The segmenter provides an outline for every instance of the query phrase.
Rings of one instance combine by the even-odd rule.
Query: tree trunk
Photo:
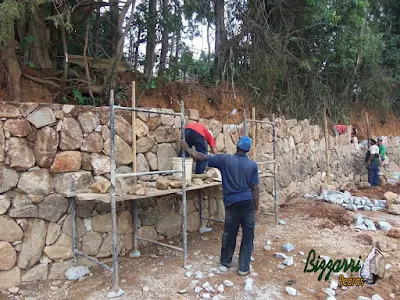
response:
[[[156,42],[156,7],[157,1],[155,0],[149,0],[149,7],[148,5],[149,14],[147,22],[147,38],[146,53],[146,57],[145,76],[149,79],[152,75],[154,64],[154,58]]]
[[[53,66],[49,54],[49,37],[50,33],[46,25],[46,16],[45,5],[40,5],[37,10],[37,16],[30,18],[30,25],[29,23],[30,35],[34,38],[31,47],[31,59],[35,66],[35,67],[45,69],[51,69]]]
[[[100,7],[96,9],[96,15],[95,26],[94,43],[95,43],[94,48],[94,56],[96,57],[99,55],[100,51],[100,24],[101,20],[100,11]]]
[[[224,0],[214,0],[215,16],[215,50],[214,69],[215,75],[219,78],[221,78],[222,73],[225,63],[226,58],[225,53],[224,45],[226,44],[227,38],[226,30],[224,21],[225,17],[225,13]]]
[[[110,0],[110,20],[111,30],[110,32],[112,53],[111,54],[113,57],[117,52],[117,44],[119,40],[121,33],[121,31],[118,27],[119,10],[118,6],[119,0]]]
[[[7,67],[11,85],[12,93],[12,102],[20,102],[21,100],[20,82],[21,74],[21,68],[15,53],[17,44],[19,44],[13,39],[11,39],[6,48],[3,56],[2,54],[2,59]]]
[[[162,45],[160,58],[159,75],[160,76],[164,73],[166,66],[167,57],[169,42],[169,30],[168,26],[169,26],[168,22],[169,14],[168,4],[169,0],[163,0],[163,22],[162,26],[163,30],[162,35]]]
[[[138,66],[139,53],[139,49],[140,43],[139,42],[141,35],[142,31],[142,27],[141,24],[139,24],[138,29],[137,41],[135,46],[134,63],[134,69],[137,70]]]

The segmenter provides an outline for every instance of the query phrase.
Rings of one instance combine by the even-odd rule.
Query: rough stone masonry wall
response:
[[[0,103],[0,290],[34,280],[63,278],[65,270],[72,265],[72,225],[70,197],[74,191],[106,193],[110,187],[109,176],[110,167],[109,154],[109,109],[66,105],[40,106],[34,103],[12,104]],[[306,121],[278,120],[278,183],[280,202],[293,193],[303,194],[318,189],[325,176],[325,141],[320,127],[311,125]],[[137,120],[137,171],[161,170],[172,169],[171,160],[176,154],[176,142],[179,137],[180,118],[139,113]],[[111,256],[111,217],[109,204],[88,202],[77,202],[78,247],[88,254],[100,258]],[[181,197],[172,195],[167,197],[153,198],[139,201],[140,235],[153,239],[161,240],[179,235],[181,228]],[[336,185],[349,181],[360,181],[364,171],[362,162],[364,151],[349,143],[350,134],[331,139],[331,165]],[[132,154],[131,148],[132,140],[131,113],[120,114],[116,117],[116,156],[118,172],[131,172]],[[234,129],[215,120],[201,120],[197,110],[188,110],[187,122],[201,121],[210,128],[216,138],[217,148],[220,152],[234,153],[242,125]],[[132,221],[128,202],[118,203],[119,249],[123,254],[132,248]],[[204,214],[216,218],[223,218],[224,212],[220,187],[204,190]],[[272,159],[272,126],[260,125],[257,129],[257,161]],[[188,232],[199,230],[199,206],[197,192],[188,192]],[[273,200],[273,180],[269,177],[261,179],[262,210],[270,210]],[[156,187],[158,176],[142,176],[139,180],[145,191],[150,191]],[[119,179],[117,183],[117,194],[131,193],[133,179]],[[392,161],[399,161],[398,140],[389,139],[389,154]],[[259,165],[263,173],[271,171],[272,165]],[[91,264],[81,258],[80,264]]]

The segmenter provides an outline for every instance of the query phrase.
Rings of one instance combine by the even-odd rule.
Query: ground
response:
[[[359,296],[371,297],[375,292],[385,299],[390,299],[390,294],[394,293],[396,297],[400,297],[400,240],[387,237],[384,231],[368,232],[357,231],[352,223],[352,213],[338,206],[310,199],[297,198],[290,200],[279,208],[279,218],[287,221],[285,225],[274,226],[274,216],[260,214],[257,221],[253,267],[256,274],[251,275],[254,280],[252,293],[244,291],[244,278],[237,275],[237,256],[235,256],[233,267],[226,273],[220,274],[200,280],[199,287],[208,281],[212,286],[221,285],[226,278],[234,283],[234,287],[225,287],[224,296],[228,299],[325,299],[328,298],[321,288],[328,287],[333,276],[327,281],[317,279],[319,273],[304,273],[305,263],[301,260],[306,259],[310,250],[314,249],[318,255],[330,256],[333,260],[362,256],[363,262],[372,248],[371,243],[379,242],[386,258],[386,263],[391,265],[384,280],[372,286],[354,287],[343,290],[339,287],[337,291],[337,299],[355,299]],[[181,254],[165,248],[149,245],[141,250],[142,255],[139,259],[120,258],[121,286],[126,294],[121,299],[197,299],[194,289],[181,296],[178,292],[188,287],[193,277],[186,278]],[[62,282],[57,290],[49,281],[20,287],[20,293],[40,299],[81,299],[96,300],[105,299],[111,285],[111,277],[98,267],[92,269],[94,275],[81,282]],[[191,272],[202,271],[206,276],[211,268],[217,268],[221,241],[222,225],[214,223],[212,232],[202,234],[198,233],[189,234],[188,243],[189,262],[192,266]],[[289,255],[293,255],[295,264],[282,270],[277,268],[280,261],[274,257],[275,253],[282,252],[281,246],[289,241],[296,247]],[[383,212],[368,212],[376,218],[385,218],[395,226],[399,226],[400,217],[387,214]],[[297,297],[288,296],[284,288],[289,285],[293,286],[297,291]],[[272,250],[268,251],[263,249],[267,240],[272,242]],[[176,239],[172,243],[178,245],[180,240]],[[148,287],[148,292],[143,291],[144,286]],[[304,252],[305,256],[299,255],[300,250]],[[2,294],[0,300],[8,297]]]

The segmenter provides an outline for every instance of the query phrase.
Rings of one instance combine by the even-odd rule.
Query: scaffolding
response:
[[[142,240],[177,250],[183,251],[184,263],[186,265],[187,257],[187,238],[186,205],[186,180],[185,155],[182,156],[182,170],[164,170],[144,172],[136,172],[136,134],[134,129],[132,133],[134,137],[133,144],[133,173],[128,173],[120,174],[116,173],[115,124],[115,110],[121,110],[130,111],[134,114],[140,112],[163,115],[170,115],[181,118],[180,126],[181,130],[181,137],[184,141],[184,125],[185,119],[184,104],[181,100],[181,113],[142,109],[134,107],[125,107],[114,104],[114,91],[111,89],[110,96],[110,167],[111,183],[110,196],[112,223],[112,249],[113,263],[112,267],[105,264],[96,258],[92,257],[77,249],[76,209],[76,199],[85,201],[90,200],[107,202],[108,198],[99,199],[98,194],[91,193],[79,194],[74,197],[72,202],[73,228],[73,247],[74,265],[77,266],[77,257],[81,256],[102,267],[113,275],[113,291],[108,294],[108,298],[121,297],[124,293],[119,284],[118,246],[118,236],[116,204],[117,200],[120,201],[133,200],[134,242],[134,249],[133,256],[140,256],[137,245],[137,240]],[[145,175],[172,174],[181,173],[182,188],[177,191],[167,190],[168,194],[176,193],[181,195],[183,204],[182,210],[183,248],[176,247],[137,236],[138,219],[137,208],[137,199],[158,196],[156,195],[148,195],[143,197],[132,195],[126,195],[119,198],[116,194],[116,178],[135,177]]]

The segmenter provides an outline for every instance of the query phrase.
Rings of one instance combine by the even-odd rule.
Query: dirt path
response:
[[[390,293],[395,293],[400,298],[400,241],[386,236],[383,231],[371,232],[357,232],[352,225],[346,225],[352,218],[348,216],[348,212],[340,207],[325,203],[302,199],[295,199],[280,209],[280,218],[287,221],[286,225],[273,226],[273,217],[261,215],[257,226],[253,267],[256,274],[251,275],[254,280],[252,292],[244,292],[244,278],[237,276],[237,256],[235,256],[233,267],[225,273],[203,278],[196,286],[200,286],[208,281],[213,287],[222,284],[226,279],[233,282],[233,287],[225,287],[224,299],[326,299],[327,295],[321,289],[329,286],[332,275],[328,282],[317,280],[318,274],[303,272],[305,264],[301,261],[306,258],[310,250],[314,249],[318,255],[326,255],[334,260],[362,256],[363,261],[371,249],[370,240],[379,241],[386,256],[386,263],[391,265],[384,281],[373,286],[353,287],[343,291],[339,286],[336,299],[355,299],[359,296],[371,297],[375,292],[385,299],[390,299]],[[151,245],[142,250],[142,256],[138,259],[120,258],[121,286],[126,294],[122,299],[196,299],[196,294],[193,289],[181,297],[177,292],[188,287],[193,277],[186,278],[180,253]],[[51,286],[51,282],[21,286],[20,293],[40,299],[82,299],[97,300],[104,299],[111,286],[111,277],[98,268],[93,268],[93,276],[81,282],[62,282],[58,289]],[[200,271],[207,277],[211,268],[218,268],[218,257],[220,249],[222,225],[213,225],[213,231],[202,235],[198,233],[189,235],[189,262],[192,266],[191,272]],[[277,252],[282,252],[281,246],[288,241],[297,247],[289,254],[294,256],[294,265],[281,270],[277,267],[280,261],[273,256]],[[290,283],[297,291],[297,297],[289,296],[284,289]],[[269,251],[263,249],[267,240],[271,240],[273,249]],[[7,295],[0,295],[0,299],[7,299]],[[300,256],[298,251],[303,251],[306,256]],[[147,293],[142,290],[145,286],[149,289]],[[21,295],[18,299],[26,299]],[[175,239],[174,244],[180,244]],[[372,238],[365,238],[366,234]]]

